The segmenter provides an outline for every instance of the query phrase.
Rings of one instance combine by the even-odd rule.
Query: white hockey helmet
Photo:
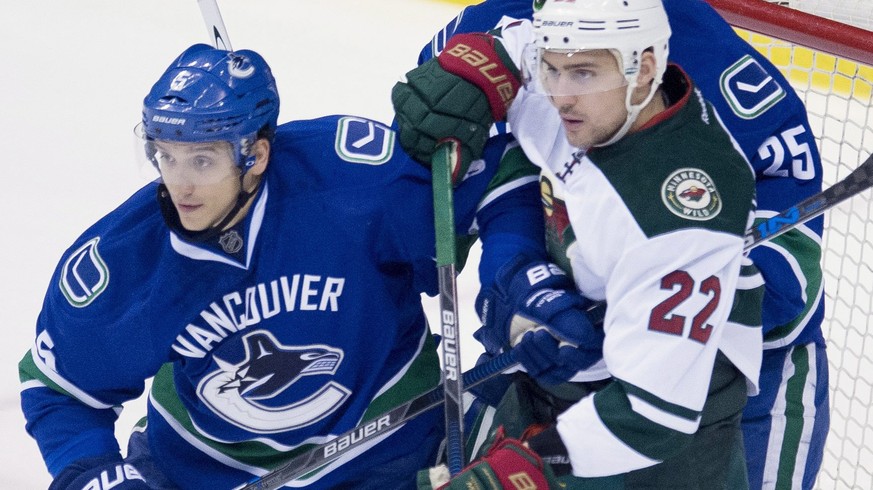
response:
[[[543,51],[582,51],[604,49],[611,51],[616,59],[629,87],[626,104],[629,115],[626,125],[606,144],[610,144],[623,136],[636,118],[640,109],[650,102],[661,82],[667,63],[669,49],[668,44],[671,32],[667,16],[661,0],[535,0],[534,4],[533,25],[535,35],[536,61],[531,64],[539,65],[539,57]],[[652,49],[656,62],[656,71],[650,92],[643,102],[635,105],[631,103],[632,90],[636,87],[642,54],[648,49]]]

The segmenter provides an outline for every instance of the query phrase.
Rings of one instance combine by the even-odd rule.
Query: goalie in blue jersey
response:
[[[52,277],[36,327],[35,343],[20,362],[21,399],[27,430],[37,442],[53,480],[51,490],[111,488],[118,490],[189,488],[231,489],[268,472],[287,460],[433,388],[441,379],[438,358],[419,295],[438,293],[430,171],[405,155],[387,125],[356,116],[333,116],[278,125],[279,97],[269,66],[257,53],[245,50],[229,52],[195,44],[173,62],[145,97],[139,130],[147,159],[161,175],[89,228],[65,251]],[[529,207],[528,220],[509,219],[500,210],[508,203],[535,202],[537,181],[509,136],[490,142],[483,159],[457,178],[455,214],[459,239],[499,237],[497,258],[519,248],[537,254],[542,227],[530,236],[528,221],[542,219],[537,205]],[[414,486],[416,471],[433,463],[443,434],[441,411],[431,410],[288,485],[311,488],[405,488]],[[131,437],[123,460],[113,427],[122,404],[143,394],[145,381],[153,377],[146,417]]]
[[[823,219],[819,217],[751,251],[750,256],[766,281],[763,308],[764,349],[760,380],[760,394],[749,398],[742,421],[751,489],[780,487],[812,489],[821,463],[829,422],[827,357],[821,327],[824,312],[822,275],[820,263]],[[669,59],[683,67],[714,107],[755,170],[757,201],[756,220],[765,219],[822,190],[822,170],[818,150],[802,103],[778,69],[744,40],[703,0],[662,0],[672,32],[669,43]],[[420,52],[419,65],[439,55],[453,34],[483,32],[508,25],[520,19],[531,19],[535,8],[545,2],[526,0],[489,0],[466,8]],[[560,240],[573,234],[567,231],[565,212],[561,214],[544,182],[543,205],[547,220],[547,239]],[[552,252],[550,259],[562,265],[568,261],[562,250]],[[472,118],[466,101],[457,117],[469,123]],[[444,103],[440,108],[442,118],[449,119],[451,105]],[[430,144],[425,140],[413,142],[423,150]],[[504,122],[497,122],[493,128],[504,131]]]

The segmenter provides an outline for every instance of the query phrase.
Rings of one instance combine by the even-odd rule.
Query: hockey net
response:
[[[873,82],[873,0],[747,0],[708,0],[735,28],[738,33],[765,55],[783,72],[806,105],[809,118],[822,156],[824,186],[828,187],[845,176],[873,152],[873,108],[871,104],[871,86]],[[828,347],[830,380],[831,425],[822,466],[816,485],[819,489],[873,489],[873,330],[873,200],[869,191],[833,209],[825,217],[823,261],[826,309],[823,328]]]

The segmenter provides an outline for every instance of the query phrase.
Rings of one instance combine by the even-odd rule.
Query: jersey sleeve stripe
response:
[[[34,351],[38,348],[35,344],[29,353],[28,352],[19,364],[20,377],[23,381],[26,376],[43,382],[46,386],[55,390],[61,393],[66,394],[93,408],[102,409],[115,409],[118,413],[122,409],[113,405],[102,402],[77,387],[72,383],[64,378],[58,373],[50,369]]]
[[[656,460],[663,460],[678,448],[685,446],[692,436],[676,429],[656,422],[636,412],[633,408],[626,390],[630,385],[617,380],[594,395],[594,405],[600,419],[613,435],[635,451],[648,458]],[[683,419],[687,422],[698,418],[701,413],[661,401],[651,403],[659,399],[643,390],[631,388],[637,397],[660,409],[663,413],[672,415],[672,419]]]
[[[671,427],[679,431],[688,434],[694,434],[699,426],[700,416],[693,420],[689,420],[682,417],[677,417],[671,413],[662,410],[656,406],[649,403],[641,398],[629,393],[628,398],[631,404],[632,409],[637,413],[650,420],[665,427]]]

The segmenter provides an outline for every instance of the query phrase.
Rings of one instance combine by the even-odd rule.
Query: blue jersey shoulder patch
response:
[[[394,132],[386,126],[371,120],[357,117],[347,116],[339,119],[337,128],[335,149],[338,156],[348,162],[372,165],[381,165],[392,158],[394,144]]]
[[[785,90],[753,57],[746,55],[723,71],[720,78],[721,91],[731,110],[739,117],[745,119],[754,119],[765,112],[786,96]]]
[[[95,300],[107,287],[109,280],[109,269],[99,254],[97,246],[100,239],[99,236],[88,241],[71,254],[69,258],[65,261],[60,275],[59,286],[67,301],[73,306],[79,308],[85,307]]]

